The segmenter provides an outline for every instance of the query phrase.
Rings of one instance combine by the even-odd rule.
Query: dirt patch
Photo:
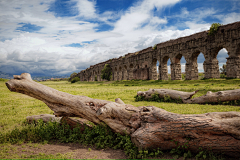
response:
[[[67,143],[55,143],[49,144],[29,143],[25,143],[20,145],[2,144],[0,147],[0,159],[12,159],[25,158],[30,159],[28,158],[47,159],[128,159],[123,150],[103,149],[96,149],[95,147],[85,146],[81,144]],[[166,152],[163,156],[154,158],[146,158],[149,159],[178,159],[167,153]],[[195,160],[196,158],[194,157],[192,158],[188,158],[188,160]],[[182,157],[177,160],[183,160],[184,158]],[[233,160],[230,158],[226,158],[226,160]]]
[[[120,150],[106,149],[97,149],[93,147],[81,145],[82,144],[66,143],[42,144],[34,143],[24,143],[26,144],[16,145],[9,145],[11,144],[5,145],[0,147],[1,152],[0,156],[1,160],[3,158],[11,159],[12,158],[36,158],[40,156],[42,156],[46,157],[50,155],[54,157],[58,158],[60,154],[65,158],[72,159],[127,159],[127,157],[124,152],[124,151]]]

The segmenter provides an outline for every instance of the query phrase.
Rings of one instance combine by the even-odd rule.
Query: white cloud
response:
[[[231,23],[238,21],[240,21],[240,14],[238,13],[232,12],[234,13],[230,13],[225,15],[216,16],[222,21],[222,24],[226,24]]]
[[[77,5],[79,13],[79,16],[81,16],[85,18],[95,18],[97,17],[96,12],[96,8],[95,10],[96,3],[95,1],[83,0],[77,0]]]

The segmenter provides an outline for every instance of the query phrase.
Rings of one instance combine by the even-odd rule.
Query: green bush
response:
[[[109,81],[111,80],[112,72],[112,70],[109,64],[105,64],[105,65],[102,71],[101,72],[101,78]]]
[[[78,77],[74,77],[71,81],[71,83],[74,83],[80,81],[80,78]]]
[[[216,33],[217,31],[219,26],[221,26],[221,24],[219,23],[213,23],[210,28],[209,33],[208,31],[208,35],[212,35]]]
[[[157,48],[157,45],[156,44],[151,48],[154,50],[158,49]]]
[[[134,96],[136,102],[141,101],[151,101],[162,102],[175,103],[179,104],[183,103],[181,98],[179,96],[179,99],[173,99],[169,97],[171,96],[165,96],[162,98],[161,99],[157,93],[155,93],[151,95],[153,97],[149,99],[146,99],[142,96],[137,96],[139,95]]]
[[[220,74],[220,78],[226,78],[228,77],[224,74]]]
[[[159,156],[164,153],[158,149],[150,150],[143,150],[145,151],[140,150],[133,144],[129,135],[122,135],[118,133],[113,132],[110,127],[105,124],[95,125],[91,128],[86,125],[80,126],[76,126],[78,127],[72,129],[68,124],[60,124],[55,122],[51,122],[45,123],[40,119],[37,123],[33,124],[29,124],[25,123],[26,125],[21,129],[16,128],[12,131],[5,134],[0,134],[0,143],[6,143],[11,142],[9,143],[15,144],[19,142],[39,142],[44,143],[52,141],[56,141],[64,143],[81,143],[81,144],[94,146],[99,149],[107,148],[120,149],[124,150],[125,154],[134,159],[138,158],[155,157]],[[80,129],[84,127],[84,130]]]

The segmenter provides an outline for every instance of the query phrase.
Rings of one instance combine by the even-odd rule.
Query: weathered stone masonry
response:
[[[228,52],[228,56],[226,66],[227,77],[232,78],[240,78],[240,22],[237,22],[219,27],[217,33],[213,35],[208,35],[208,31],[201,32],[185,37],[180,38],[157,44],[157,48],[154,50],[150,47],[134,53],[129,53],[123,56],[116,58],[91,66],[85,70],[83,70],[77,74],[81,81],[95,81],[96,76],[98,81],[102,81],[101,76],[101,71],[104,67],[105,64],[109,64],[112,69],[112,80],[125,80],[140,79],[144,80],[148,79],[157,80],[157,79],[164,80],[168,80],[167,62],[170,57],[171,64],[170,66],[171,70],[171,80],[181,80],[181,66],[180,61],[183,55],[186,61],[185,67],[186,79],[191,80],[198,79],[198,71],[197,58],[200,53],[203,53],[205,60],[203,64],[204,66],[204,73],[205,78],[220,78],[219,67],[217,57],[218,52],[223,48],[226,48]],[[157,75],[157,70],[156,65],[158,60],[159,62],[159,75]]]

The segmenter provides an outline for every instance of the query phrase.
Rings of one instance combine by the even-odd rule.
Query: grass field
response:
[[[137,80],[133,81],[99,82],[79,82],[71,84],[70,82],[64,81],[50,81],[40,82],[40,83],[58,90],[69,93],[75,95],[84,95],[92,98],[113,101],[117,98],[121,98],[126,104],[131,104],[137,107],[140,106],[154,106],[159,107],[168,111],[181,114],[197,114],[211,112],[240,111],[240,106],[222,105],[209,105],[187,104],[163,103],[143,101],[139,102],[135,102],[134,96],[137,94],[137,91],[145,91],[151,88],[163,88],[179,90],[184,91],[189,91],[199,90],[199,92],[193,97],[197,97],[206,94],[207,91],[212,91],[214,92],[222,90],[240,89],[240,79],[210,79],[208,80],[182,81],[152,81],[154,80],[147,81]],[[4,134],[5,133],[9,132],[15,128],[21,128],[23,122],[27,116],[43,114],[44,113],[51,114],[53,113],[44,103],[40,101],[22,94],[9,91],[5,85],[6,80],[0,79],[0,133]],[[7,144],[1,144],[0,148],[1,147],[6,148]],[[0,152],[0,158],[4,153]],[[5,158],[12,158],[7,156],[5,154]]]

